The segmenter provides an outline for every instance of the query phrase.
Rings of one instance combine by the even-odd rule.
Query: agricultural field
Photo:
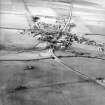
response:
[[[100,6],[103,3],[100,3],[96,0],[98,2],[90,2],[90,0],[76,0],[73,2],[72,15],[73,15],[71,20],[76,26],[71,32],[73,33],[64,32],[63,34],[65,39],[64,41],[63,37],[59,38],[60,37],[57,29],[52,32],[52,27],[54,24],[58,25],[56,22],[59,17],[64,18],[66,17],[68,22],[69,10],[70,4],[72,0],[49,0],[45,1],[45,0],[40,1],[32,0],[0,0],[0,61],[0,105],[105,105],[105,87],[99,84],[94,81],[96,78],[101,78],[99,77],[105,78],[105,23],[105,10],[104,5]],[[36,31],[30,34],[30,20],[25,16],[26,10],[24,7],[24,1],[25,1],[28,8],[33,16],[41,16],[41,22],[47,27],[48,24],[50,24],[49,30],[41,30],[37,32],[42,33],[35,37]],[[83,78],[80,73],[87,76],[93,80],[92,82]],[[58,50],[54,50],[54,56],[50,51],[50,45],[51,45]],[[68,38],[70,42],[74,41],[73,43],[69,43],[70,47],[66,50],[65,49],[67,44]],[[48,17],[52,17],[52,19],[43,18],[45,14],[47,18]],[[89,32],[89,36],[84,34]],[[41,39],[37,41],[40,35]],[[56,36],[58,39],[54,39]],[[79,73],[73,72],[78,71]],[[41,41],[44,43],[39,43]]]

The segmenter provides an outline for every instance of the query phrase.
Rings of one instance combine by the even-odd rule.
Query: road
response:
[[[23,61],[0,61],[0,105],[105,105],[105,89],[94,83],[84,81],[78,76],[74,73],[70,71],[69,71],[63,66],[52,59],[43,59],[45,60]],[[82,0],[82,2],[76,0],[73,11],[74,15],[78,16],[80,14],[80,18],[75,19],[78,26],[78,30],[81,29],[83,33],[84,32],[88,31],[93,33],[97,32],[101,33],[105,33],[105,28],[103,23],[105,18],[105,13],[104,15],[105,10],[98,5],[94,4],[95,3],[86,2]],[[4,12],[0,18],[2,22],[1,26],[6,26],[16,28],[28,28],[28,23],[24,15],[19,15],[24,13],[24,8],[22,8],[21,0],[15,0],[18,2],[13,2],[13,0],[1,0],[0,9],[0,13]],[[72,65],[74,68],[87,75],[94,78],[99,77],[105,77],[105,60],[97,59],[93,58],[77,57],[64,57],[66,58],[61,58],[68,66]],[[0,43],[5,44],[3,45],[14,47],[31,48],[36,44],[36,40],[34,39],[30,36],[26,36],[18,35],[18,31],[12,30],[1,29],[0,32],[1,32],[0,37]],[[46,7],[46,5],[53,9],[55,8],[56,11],[58,15],[61,15],[68,14],[68,8],[64,8],[69,4],[64,4],[56,2],[55,4],[53,3],[49,4],[49,2],[45,3],[41,1],[40,3],[39,1],[40,6]],[[12,54],[16,57],[21,59],[23,57],[26,59],[37,57],[39,56],[39,53],[26,52],[18,54],[17,54],[9,50],[9,51],[2,52],[1,50],[0,54],[3,56],[6,55],[4,59],[8,59],[7,54]],[[24,0],[29,3],[26,4],[29,5],[39,6],[37,1],[35,4],[35,0]],[[58,54],[64,55],[64,53],[59,52],[56,54],[60,55]],[[100,37],[101,42],[105,38]],[[14,11],[17,15],[13,15]],[[79,23],[83,25],[80,27]],[[32,69],[28,69],[30,68],[28,66],[32,67]],[[9,56],[9,58],[13,57],[14,56]],[[61,7],[59,8],[57,10],[57,7]],[[85,21],[80,21],[81,19]],[[102,22],[98,21],[102,20]],[[85,27],[81,27],[83,26],[87,26]],[[61,0],[64,1],[66,0]]]

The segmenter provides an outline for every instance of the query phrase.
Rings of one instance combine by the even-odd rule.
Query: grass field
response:
[[[58,63],[53,59],[43,59],[43,60],[21,61],[0,61],[0,105],[105,105],[105,88],[102,87],[94,83],[90,82],[83,81],[83,79],[78,76],[73,72],[69,70],[68,71],[65,67]],[[105,25],[103,24],[105,21],[105,10],[98,5],[94,4],[96,3],[87,2],[83,0],[75,0],[75,8],[73,9],[74,17],[79,17],[76,22],[79,28],[80,32],[85,32],[89,30],[89,32],[96,33],[105,34]],[[1,0],[0,9],[0,20],[3,20],[1,21],[0,26],[6,27],[21,28],[29,28],[27,20],[24,15],[19,15],[20,13],[23,14],[25,10],[24,11],[23,5],[21,0],[15,0],[15,2],[10,0]],[[94,58],[76,57],[63,57],[65,58],[61,58],[67,65],[72,66],[76,69],[92,78],[101,77],[105,77],[105,60],[98,59]],[[15,48],[13,47],[24,48],[30,48],[34,47],[37,43],[35,39],[29,35],[26,36],[18,35],[18,31],[14,30],[2,29],[0,29],[0,44],[2,44],[8,47]],[[38,6],[51,7],[56,11],[58,15],[68,15],[67,9],[68,10],[67,4],[64,5],[62,3],[58,3],[59,0],[47,0],[48,1],[56,1],[56,3],[42,3],[38,1],[34,0],[25,0],[26,3],[27,1],[27,5],[29,5]],[[20,52],[15,51],[11,51],[11,49],[7,49],[9,50],[0,50],[0,57],[7,54],[11,54],[18,53],[23,57],[25,57],[21,55],[21,50],[19,50]],[[95,40],[95,38],[103,42],[105,41],[104,35],[103,37],[93,37]],[[62,55],[66,54],[70,55],[70,52],[66,53],[62,52],[58,51],[60,52],[56,52],[56,55]],[[34,54],[31,49],[31,52],[28,52],[31,56],[31,57],[35,57]],[[60,1],[68,3],[67,2],[67,1],[70,3],[71,0],[60,0]],[[34,69],[30,69],[26,67],[31,65]],[[100,20],[102,21],[98,24],[97,24]],[[80,21],[82,19],[85,21]],[[27,52],[23,52],[23,53],[27,53]],[[46,5],[49,4],[48,6]],[[13,14],[16,13],[15,15]]]
[[[11,62],[6,61],[0,62],[0,85],[1,89],[0,94],[2,102],[5,105],[8,103],[8,105],[104,105],[105,101],[105,95],[104,88],[96,84],[89,82],[91,83],[85,82],[80,82],[83,81],[80,77],[76,75],[72,72],[66,69],[61,65],[53,60],[42,60],[40,61],[28,61],[24,62],[16,61],[9,61]],[[104,77],[105,77],[105,61],[98,60],[94,59],[76,58],[65,58],[61,59],[68,65],[72,65],[75,69],[77,69],[83,73],[87,74],[89,76],[94,78],[99,76]],[[25,89],[16,90],[13,92],[11,91],[20,86],[24,86],[25,85],[28,87]],[[34,66],[34,70],[24,70],[24,68],[28,65]],[[66,83],[55,85],[50,85],[51,84],[59,83],[60,82],[66,82]],[[47,84],[48,84],[48,86],[45,85]],[[44,84],[45,86],[43,87]]]

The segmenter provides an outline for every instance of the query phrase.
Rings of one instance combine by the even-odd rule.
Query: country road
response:
[[[105,105],[105,89],[99,85],[92,82],[85,81],[73,72],[69,70],[55,60],[51,58],[51,53],[49,53],[49,50],[37,51],[34,49],[38,42],[35,37],[32,36],[28,33],[24,35],[20,34],[22,29],[29,29],[29,23],[27,19],[25,14],[26,12],[23,1],[25,2],[29,10],[33,16],[38,15],[53,17],[54,19],[60,16],[63,17],[63,16],[68,18],[70,8],[72,5],[72,20],[76,25],[75,29],[71,31],[75,33],[79,36],[83,36],[92,40],[93,39],[99,43],[105,43],[105,0],[74,0],[71,2],[73,0],[40,0],[42,1],[36,0],[0,0],[0,105]],[[82,73],[87,75],[92,78],[102,77],[105,78],[105,54],[97,52],[97,47],[83,46],[74,44],[76,45],[71,46],[75,49],[70,48],[70,51],[65,52],[63,51],[58,51],[54,54],[60,58],[66,65],[71,66],[75,69]],[[48,20],[54,24],[55,24],[56,20],[52,21]],[[47,20],[42,18],[42,22],[43,21],[47,22]],[[90,33],[90,35],[85,35],[85,33]],[[85,56],[82,55],[85,52]],[[82,56],[77,56],[80,54]],[[41,44],[44,46],[44,43]]]

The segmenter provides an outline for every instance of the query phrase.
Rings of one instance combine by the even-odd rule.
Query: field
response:
[[[104,88],[97,84],[92,82],[84,81],[81,77],[77,75],[69,69],[66,68],[62,65],[51,58],[46,59],[36,60],[34,59],[40,51],[36,51],[32,49],[37,43],[36,39],[28,35],[23,35],[19,34],[20,30],[6,29],[0,29],[0,44],[5,45],[0,47],[0,59],[3,55],[14,54],[20,54],[23,58],[27,59],[29,57],[33,58],[34,60],[12,61],[6,61],[0,60],[0,101],[0,105],[105,105],[105,88]],[[73,10],[75,23],[78,25],[77,29],[81,35],[86,32],[93,33],[105,34],[105,25],[103,24],[105,21],[105,13],[104,15],[105,10],[97,5],[97,6],[93,3],[88,2],[84,1],[76,0],[75,4],[77,4]],[[79,57],[73,57],[70,52],[65,52],[57,51],[54,53],[58,56],[67,55],[72,56],[70,57],[61,57],[60,59],[66,64],[93,78],[101,77],[105,77],[105,60],[93,58]],[[25,10],[24,9],[21,0],[16,0],[16,2],[9,0],[1,0],[0,8],[0,13],[2,22],[0,23],[0,27],[16,28],[18,29],[25,28],[29,28],[28,23],[26,18],[23,14]],[[46,7],[46,5],[56,11],[58,15],[67,15],[68,6],[67,4],[63,5],[62,3],[48,3],[50,2],[42,3],[34,0],[25,0],[30,7],[30,9],[34,15],[35,14],[33,9],[35,9],[34,6],[41,6]],[[91,38],[105,43],[105,36],[101,37],[102,36],[97,36],[97,38],[93,36],[92,37],[88,36]],[[93,8],[85,8],[84,5],[88,7],[89,6]],[[31,49],[24,52],[23,53],[24,49]],[[80,18],[77,16],[79,15],[83,16]],[[103,59],[105,56],[100,55]],[[26,56],[27,52],[30,55]],[[84,14],[88,12],[90,14]],[[80,21],[82,19],[85,21]],[[62,13],[61,8],[63,11]],[[80,7],[77,6],[80,5]],[[54,0],[57,1],[59,0]],[[76,50],[79,51],[81,50]]]
[[[50,59],[46,60],[32,61],[1,61],[0,64],[0,86],[1,90],[0,92],[1,100],[4,105],[53,105],[104,105],[105,101],[105,95],[104,88],[94,83],[83,82],[83,80],[78,76],[55,61]],[[83,73],[84,73],[93,78],[100,77],[105,77],[105,61],[93,59],[85,58],[62,58],[62,59],[67,65],[71,65],[76,69],[77,69]],[[25,66],[32,66],[35,68],[31,70],[23,70],[27,67]],[[25,89],[24,85],[25,86],[27,87]],[[20,88],[18,87],[21,86]]]

